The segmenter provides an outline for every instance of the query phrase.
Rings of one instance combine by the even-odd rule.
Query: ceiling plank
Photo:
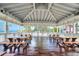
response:
[[[62,5],[63,5],[74,8],[79,8],[79,5],[76,3],[62,3]]]
[[[27,14],[28,12],[27,11],[21,11],[20,12],[18,11],[18,12],[13,12],[13,14],[21,14],[21,13],[26,13]],[[30,11],[29,11],[30,12]]]
[[[60,12],[56,10],[50,10],[51,13],[55,13],[59,15],[63,15],[62,16],[67,14]]]
[[[9,12],[11,13],[15,13],[26,12],[33,10],[31,9],[26,9],[28,10],[24,9],[22,10],[17,10]]]
[[[7,11],[12,11],[10,12],[15,11],[17,11],[25,9],[27,10],[33,7],[31,4],[30,6],[26,7],[27,6],[23,6],[18,8],[19,7],[10,9]]]
[[[8,4],[8,2],[5,6],[5,4],[1,6],[0,7],[1,8],[11,8],[19,6],[24,5],[23,3],[14,3]]]
[[[66,5],[59,4],[57,3],[55,4],[54,5],[54,6],[65,10],[70,11],[75,11],[76,9],[71,7],[67,7]]]
[[[21,15],[26,14],[27,15],[29,13],[21,13],[19,14],[14,14],[17,15]]]
[[[72,12],[67,11],[56,7],[54,6],[53,5],[52,10],[57,10],[64,13],[68,14],[72,14]]]

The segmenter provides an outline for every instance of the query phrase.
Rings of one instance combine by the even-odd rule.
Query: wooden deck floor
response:
[[[79,48],[76,49],[76,51],[70,51],[66,53],[65,53],[63,48],[63,52],[60,52],[60,50],[58,46],[55,44],[57,43],[52,41],[54,40],[50,41],[48,37],[33,37],[31,43],[28,47],[28,48],[24,50],[24,54],[22,51],[20,54],[16,53],[16,56],[79,56],[79,50],[78,52]]]

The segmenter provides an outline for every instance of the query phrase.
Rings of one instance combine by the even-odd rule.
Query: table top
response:
[[[16,38],[11,38],[13,39],[17,39],[20,37]],[[27,38],[19,38],[21,39],[25,39]],[[10,38],[6,38],[9,39],[10,39]]]
[[[79,38],[78,36],[64,36],[66,37],[62,37],[65,38]]]
[[[0,42],[0,44],[26,44],[26,42]]]
[[[75,42],[63,42],[66,44],[79,44],[79,42],[77,41]]]

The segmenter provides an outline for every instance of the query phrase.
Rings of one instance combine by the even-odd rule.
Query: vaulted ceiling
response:
[[[52,23],[57,23],[67,18],[72,17],[79,14],[79,4],[77,3],[0,3],[0,9],[2,13],[3,11],[2,10],[6,11],[3,13],[7,14],[7,12],[12,15],[18,18],[20,22],[21,21],[22,23],[29,22],[44,22],[49,23],[47,22]]]

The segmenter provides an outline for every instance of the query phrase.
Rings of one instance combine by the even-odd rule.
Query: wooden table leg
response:
[[[62,47],[58,47],[60,48],[60,53],[62,53]]]
[[[64,47],[65,51],[65,55],[67,55],[69,47],[66,46]]]
[[[23,54],[26,55],[27,55],[27,47],[26,45],[23,49]]]

